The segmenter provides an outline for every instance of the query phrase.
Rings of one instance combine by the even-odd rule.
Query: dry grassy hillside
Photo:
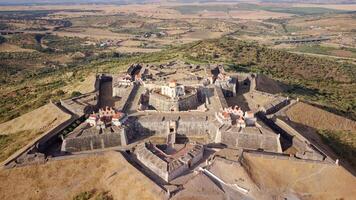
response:
[[[343,200],[352,199],[356,196],[356,178],[344,169],[336,165],[323,164],[317,163],[296,161],[280,159],[267,158],[245,154],[244,156],[251,175],[253,179],[260,188],[271,194],[277,194],[283,196],[297,196],[301,199],[321,199],[325,200],[330,199],[345,199]]]
[[[52,128],[57,126],[70,118],[69,114],[65,113],[56,106],[50,103],[43,106],[31,112],[25,114],[19,117],[4,123],[0,124],[0,135],[5,135],[14,133],[22,131],[43,132],[50,130]]]
[[[37,109],[23,115],[19,117],[4,123],[0,124],[0,162],[3,161],[18,150],[25,146],[31,141],[35,139],[44,133],[56,127],[62,123],[66,121],[71,117],[69,114],[65,113],[56,106],[50,103]]]
[[[142,200],[161,199],[163,198],[160,188],[158,187],[126,161],[120,153],[116,152],[107,152],[102,154],[72,159],[49,162],[43,165],[34,165],[18,168],[4,170],[0,170],[0,199],[10,199],[14,200],[31,199],[39,199],[44,200],[48,199],[55,200],[62,200],[71,199],[86,191],[106,191],[115,199],[138,199]]]
[[[353,132],[356,134],[356,122],[334,114],[310,105],[305,103],[299,102],[286,111],[288,117],[293,121],[317,129],[331,130],[338,131],[345,131],[345,130]]]

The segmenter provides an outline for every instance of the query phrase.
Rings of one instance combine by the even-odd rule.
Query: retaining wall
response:
[[[119,133],[106,133],[104,134],[81,137],[72,138],[68,138],[63,141],[62,147],[62,151],[67,152],[73,152],[86,151],[90,150],[107,148],[111,147],[120,146],[121,144],[121,134]]]

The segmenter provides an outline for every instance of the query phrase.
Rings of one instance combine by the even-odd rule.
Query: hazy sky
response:
[[[48,3],[76,3],[93,2],[133,2],[129,0],[0,0],[0,3],[17,4],[24,4],[41,3],[45,4]],[[138,0],[136,0],[137,3]]]
[[[156,2],[160,0],[0,0],[0,4],[49,4],[70,3],[95,3],[93,2],[100,3],[123,3],[123,4],[143,2]],[[344,2],[351,3],[356,3],[356,0],[259,0],[262,1],[287,2],[295,2],[299,1],[299,2],[320,3],[340,3]],[[223,1],[225,0],[165,0],[163,1],[168,1],[189,2],[204,2],[210,1],[208,2],[214,1],[219,2]],[[224,1],[235,1],[237,2],[241,1],[245,2],[250,0],[226,0]],[[256,0],[251,0],[252,1],[256,2]]]

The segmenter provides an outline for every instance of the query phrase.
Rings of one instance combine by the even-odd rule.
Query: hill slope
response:
[[[356,180],[354,176],[340,166],[329,164],[324,164],[316,162],[305,162],[296,160],[278,159],[271,157],[255,156],[246,154],[244,156],[246,164],[253,179],[259,187],[267,193],[276,194],[287,197],[295,195],[302,199],[351,199],[356,195],[356,191],[353,189],[356,185]]]
[[[1,88],[4,92],[0,96],[0,122],[5,121],[45,104],[49,98],[59,99],[69,95],[60,90],[69,85],[79,84],[89,73],[102,72],[111,72],[116,73],[120,70],[125,69],[129,64],[136,63],[166,62],[170,60],[181,59],[189,62],[202,63],[220,63],[228,65],[230,70],[248,72],[257,72],[265,74],[272,78],[277,79],[286,85],[288,89],[283,92],[287,95],[297,97],[319,104],[329,111],[346,116],[349,118],[356,119],[356,99],[354,94],[356,94],[356,66],[349,63],[339,63],[330,59],[299,55],[278,50],[271,49],[252,43],[245,42],[225,37],[220,39],[206,40],[167,49],[160,52],[141,54],[122,55],[118,57],[114,54],[109,54],[104,57],[89,57],[80,63],[70,66],[48,71],[35,70],[30,76],[25,74],[22,78],[18,78],[11,82],[2,85]]]

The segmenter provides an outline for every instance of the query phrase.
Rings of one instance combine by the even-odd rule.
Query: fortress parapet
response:
[[[183,111],[196,109],[200,105],[198,99],[197,88],[189,87],[178,84],[176,82],[172,82],[167,86],[162,86],[159,88],[155,89],[150,93],[149,100],[149,104],[155,109],[159,111]]]

